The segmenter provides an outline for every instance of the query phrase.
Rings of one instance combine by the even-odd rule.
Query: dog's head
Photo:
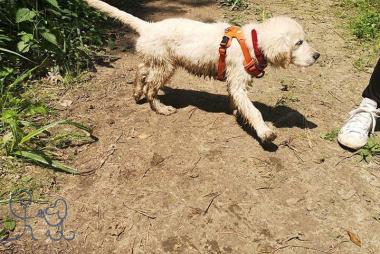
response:
[[[302,67],[307,67],[313,65],[320,56],[321,55],[305,41],[305,34],[301,25],[291,18],[285,17],[274,17],[261,24],[259,34],[259,45],[270,64],[277,66],[286,68],[290,64]]]

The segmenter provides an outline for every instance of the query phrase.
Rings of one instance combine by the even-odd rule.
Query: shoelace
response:
[[[380,116],[380,109],[373,109],[366,107],[363,106],[351,111],[349,114],[350,115],[349,120],[350,120],[358,114],[361,113],[369,113],[371,117],[371,133],[374,133],[375,131],[376,122],[376,118],[379,118]]]

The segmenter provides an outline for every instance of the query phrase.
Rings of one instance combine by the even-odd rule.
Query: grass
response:
[[[335,142],[338,136],[339,130],[340,129],[334,129],[329,132],[325,134],[321,135],[321,138],[325,140],[333,142],[334,140]]]
[[[52,121],[55,117],[52,110],[34,94],[29,92],[34,89],[40,94],[33,81],[45,76],[54,76],[57,82],[62,82],[74,80],[85,70],[91,67],[102,46],[112,39],[103,35],[106,18],[97,12],[91,9],[82,1],[77,0],[59,1],[55,0],[35,1],[12,1],[0,0],[0,145],[0,157],[11,158],[16,158],[69,173],[78,174],[77,170],[60,162],[60,158],[56,158],[51,150],[58,147],[64,148],[70,145],[70,139],[77,140],[85,139],[89,142],[96,140],[91,134],[91,130],[82,124],[67,120]],[[63,125],[69,125],[82,131],[82,137],[76,133],[71,134],[65,134],[65,145],[60,142],[51,133],[51,129],[61,129]]]
[[[230,7],[230,10],[234,10],[243,9],[247,7],[249,5],[243,0],[221,0],[221,2],[220,2],[222,6],[226,6]]]
[[[362,54],[353,62],[354,67],[360,71],[365,71],[379,57],[378,53],[380,49],[380,0],[342,0],[342,5],[345,10],[342,16],[347,19],[349,24],[348,27],[356,39],[362,49]]]
[[[40,167],[31,167],[29,163],[71,174],[79,174],[77,169],[63,163],[63,159],[57,150],[96,141],[96,138],[91,135],[91,129],[82,124],[66,119],[57,120],[57,116],[54,109],[50,108],[41,95],[45,93],[38,85],[41,78],[54,76],[60,82],[73,82],[85,71],[92,67],[101,54],[104,45],[113,40],[102,33],[108,21],[104,16],[88,7],[83,1],[77,0],[58,1],[54,0],[35,1],[7,0],[0,0],[0,177],[0,205],[6,204],[7,197],[11,192],[21,189],[27,189],[33,191],[33,198],[39,200],[54,187],[56,175],[54,171],[40,170]],[[4,225],[4,218],[0,218],[0,240],[9,230],[9,223]]]

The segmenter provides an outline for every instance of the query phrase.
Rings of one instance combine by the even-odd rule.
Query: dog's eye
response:
[[[304,41],[303,40],[299,40],[296,44],[298,46],[302,45]]]

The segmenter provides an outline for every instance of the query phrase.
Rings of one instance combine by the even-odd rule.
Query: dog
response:
[[[147,22],[99,0],[85,0],[89,5],[102,12],[128,25],[140,35],[136,43],[136,51],[141,55],[142,63],[138,65],[134,85],[134,97],[137,103],[145,96],[152,109],[159,114],[170,115],[176,112],[175,108],[162,104],[157,96],[159,89],[169,81],[178,67],[182,67],[194,75],[208,77],[215,77],[217,69],[219,42],[223,37],[226,29],[232,25],[225,23],[207,23],[181,18],[172,18],[153,23]],[[286,68],[290,63],[300,67],[307,67],[313,65],[321,55],[305,41],[305,34],[301,25],[289,17],[280,16],[271,18],[262,23],[252,23],[244,25],[241,29],[244,34],[245,38],[251,38],[251,30],[256,29],[260,49],[269,64],[273,66]],[[247,94],[246,88],[253,77],[246,72],[243,65],[243,56],[238,42],[234,40],[229,48],[226,63],[226,75],[227,88],[232,106],[247,122],[256,132],[261,142],[273,142],[277,136],[273,130],[268,127],[259,111],[252,103]],[[248,48],[253,56],[253,46],[248,43]]]

